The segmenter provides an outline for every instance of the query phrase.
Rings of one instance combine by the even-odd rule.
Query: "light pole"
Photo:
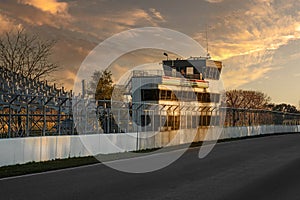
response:
[[[167,61],[168,59],[168,54],[164,52],[163,55],[167,57]]]

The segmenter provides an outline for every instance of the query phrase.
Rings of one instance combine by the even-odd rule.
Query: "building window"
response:
[[[194,74],[194,70],[193,67],[187,67],[186,69],[186,73],[187,75],[191,75]]]
[[[166,94],[167,96],[166,90],[160,90],[159,93],[159,99],[161,100],[165,100],[166,98]]]
[[[200,118],[199,122],[199,126],[209,126],[211,121],[211,116],[207,115],[201,115]]]
[[[156,89],[142,89],[141,92],[141,97],[142,101],[158,101],[159,94],[157,93],[160,92]]]
[[[150,125],[151,121],[151,119],[149,115],[141,115],[141,125],[142,127]]]

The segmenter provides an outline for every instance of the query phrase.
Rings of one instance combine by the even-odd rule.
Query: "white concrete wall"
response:
[[[190,134],[191,130],[187,130],[163,132],[158,133],[152,137],[148,138],[144,137],[149,133],[139,133],[139,139],[136,138],[137,133],[121,134],[106,134],[96,135],[74,136],[56,136],[34,137],[21,138],[3,139],[0,140],[0,166],[12,165],[17,164],[21,164],[33,161],[37,162],[72,157],[79,157],[93,155],[100,153],[105,154],[137,150],[137,145],[139,149],[146,149],[165,146],[168,144],[174,145],[187,143],[193,141],[211,140],[242,137],[266,134],[290,132],[300,132],[300,126],[257,126],[253,127],[225,127],[220,134],[212,128],[207,135],[205,129],[199,130],[194,139],[195,134]]]
[[[31,137],[23,138],[1,139],[0,142],[0,166],[8,165],[19,164],[35,161],[37,162],[51,160],[55,159],[72,157],[87,156],[88,154],[87,150],[85,149],[80,140],[78,136],[59,136],[55,137],[51,136],[47,136],[43,137]]]

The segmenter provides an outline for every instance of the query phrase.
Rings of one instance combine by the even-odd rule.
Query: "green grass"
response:
[[[39,162],[32,162],[24,164],[19,164],[10,166],[6,166],[0,167],[0,178],[22,175],[26,174],[42,172],[47,171],[60,169],[74,167],[91,164],[96,164],[94,163],[100,162],[95,158],[91,156],[89,157],[74,158],[62,159],[58,159],[49,161]]]
[[[0,167],[0,178],[22,175],[26,174],[43,172],[48,171],[75,167],[93,164],[100,163],[101,160],[102,162],[129,158],[146,155],[143,153],[149,153],[153,152],[154,154],[155,150],[153,149],[149,149],[145,150],[132,152],[119,153],[109,154],[100,154],[94,157],[93,156],[83,157],[72,158],[60,159],[53,160],[40,162],[31,162],[24,164],[20,164]]]

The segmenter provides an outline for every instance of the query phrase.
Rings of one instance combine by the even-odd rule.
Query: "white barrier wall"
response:
[[[259,135],[266,134],[292,132],[300,132],[300,126],[256,126],[254,127],[229,127],[223,128],[220,134],[216,133],[212,130],[208,135],[202,133],[207,130],[199,130],[194,140],[193,134],[189,134],[189,130],[162,132],[158,133],[152,137],[148,138],[144,137],[150,133],[138,133],[138,140],[137,137],[137,133],[121,134],[103,134],[79,136],[55,136],[33,137],[22,138],[2,139],[0,141],[0,166],[19,164],[35,161],[35,162],[74,157],[80,157],[98,154],[99,152],[105,154],[129,151],[133,151],[139,149],[145,149],[161,147],[165,146],[171,142],[172,145],[184,144],[193,140],[196,141],[210,140],[234,138]]]

